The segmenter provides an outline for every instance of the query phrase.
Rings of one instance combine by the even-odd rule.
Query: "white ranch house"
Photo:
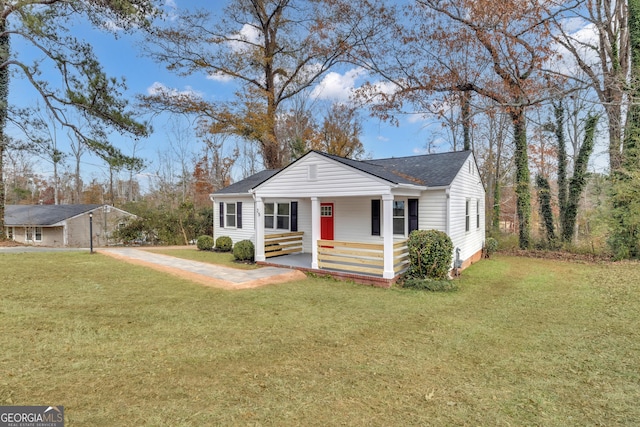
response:
[[[313,271],[341,271],[348,274],[374,276],[390,282],[408,266],[406,240],[410,231],[434,229],[446,232],[451,238],[455,247],[454,262],[463,268],[480,259],[485,237],[485,192],[473,153],[468,151],[362,161],[347,159],[314,150],[280,170],[267,170],[231,185],[211,195],[214,205],[214,237],[230,236],[234,243],[246,239],[252,240],[256,249],[255,258],[257,262],[294,266]]]

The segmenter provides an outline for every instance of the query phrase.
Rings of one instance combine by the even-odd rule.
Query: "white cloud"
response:
[[[159,82],[155,82],[147,88],[147,94],[151,96],[156,96],[161,95],[171,97],[183,96],[202,97],[202,93],[192,89],[190,86],[185,87],[185,89],[180,91],[174,88],[170,88]]]
[[[229,38],[232,39],[228,43],[232,51],[239,53],[247,51],[249,47],[248,44],[259,44],[262,38],[262,37],[257,28],[249,24],[244,24],[242,28],[238,33],[230,35]]]
[[[324,78],[313,90],[310,97],[317,99],[340,101],[344,102],[348,101],[356,88],[356,82],[365,72],[364,68],[354,68],[343,74],[340,74],[336,72],[329,72]]]
[[[563,29],[574,41],[572,42],[578,53],[586,63],[598,68],[600,67],[598,53],[598,42],[597,29],[594,24],[587,23],[586,21],[579,19],[572,19],[563,22]],[[556,44],[556,50],[563,57],[559,60],[555,60],[551,63],[547,64],[547,66],[557,72],[568,75],[575,74],[579,67],[572,53],[559,44]]]
[[[216,73],[211,73],[206,76],[206,79],[218,82],[226,83],[232,81],[233,77],[229,76],[229,75],[218,72],[214,72]]]

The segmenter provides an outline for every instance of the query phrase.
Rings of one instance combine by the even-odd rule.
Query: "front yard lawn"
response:
[[[640,419],[640,264],[593,265],[501,256],[475,264],[463,273],[458,292],[436,293],[370,287],[322,279],[312,279],[242,291],[225,291],[205,287],[139,266],[130,265],[105,256],[77,253],[1,255],[0,300],[0,405],[64,405],[68,426],[161,425],[184,426],[221,425],[329,425],[540,426],[633,425]]]

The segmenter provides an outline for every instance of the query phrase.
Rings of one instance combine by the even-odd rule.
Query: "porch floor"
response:
[[[312,254],[308,253],[298,253],[268,258],[263,262],[257,262],[261,265],[290,268],[319,275],[328,275],[341,280],[350,280],[357,283],[366,284],[382,287],[389,287],[394,284],[398,277],[391,279],[386,279],[376,275],[371,275],[364,273],[353,273],[345,271],[332,269],[311,269],[312,259]]]

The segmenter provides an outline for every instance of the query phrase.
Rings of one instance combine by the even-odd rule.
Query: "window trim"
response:
[[[470,230],[470,208],[471,208],[470,204],[471,200],[466,198],[465,203],[465,232],[469,232]]]
[[[380,199],[371,199],[371,236],[381,236],[381,203]]]
[[[476,199],[476,223],[477,229],[480,229],[480,224],[481,220],[480,215],[480,199]]]
[[[237,229],[243,229],[242,216],[243,202],[239,201],[231,202],[227,202],[221,201],[219,204],[219,212],[218,212],[220,228]],[[233,214],[228,213],[228,205],[235,205],[235,213]],[[229,220],[233,218],[234,225],[229,225]]]
[[[297,205],[296,208],[296,212],[293,212],[292,204],[296,203],[298,202],[279,202],[276,201],[264,203],[264,215],[263,226],[265,230],[271,230],[292,231],[292,223],[294,216],[297,218]],[[287,218],[287,228],[278,228],[278,218]],[[288,210],[288,214],[279,214],[279,206],[287,206]],[[273,226],[269,228],[266,224],[267,217],[273,218]],[[273,213],[267,214],[267,205],[273,205]],[[297,229],[297,223],[296,225],[296,231]]]
[[[395,236],[406,236],[407,228],[407,201],[404,199],[394,199],[392,206],[392,234]],[[396,219],[400,219],[402,217],[403,229],[402,233],[396,233],[395,226]],[[396,203],[402,203],[403,216],[399,216],[395,215]]]
[[[235,202],[225,202],[224,207],[225,213],[224,211],[224,216],[225,224],[224,228],[229,228],[233,229],[237,228],[237,203]],[[229,206],[233,206],[234,211],[233,213],[229,213]],[[230,225],[230,219],[234,220],[233,221],[233,225]]]
[[[34,226],[32,227],[25,227],[25,242],[42,242],[43,234],[43,228],[39,226]],[[29,238],[30,233],[31,234],[31,238]],[[39,234],[39,239],[38,237]]]

